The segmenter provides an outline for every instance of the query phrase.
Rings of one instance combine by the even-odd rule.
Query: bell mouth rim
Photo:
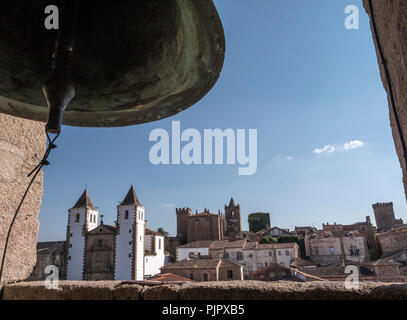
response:
[[[194,14],[198,15],[199,21],[194,22],[196,26],[204,26],[198,29],[200,37],[204,39],[211,48],[210,54],[204,70],[199,70],[199,84],[176,93],[155,99],[142,99],[120,104],[111,103],[114,108],[107,111],[70,110],[69,107],[65,110],[62,124],[67,126],[90,127],[121,127],[147,123],[167,118],[175,115],[194,105],[199,101],[213,88],[220,76],[223,67],[225,56],[225,36],[221,20],[213,0],[195,0],[191,2],[187,0],[176,0],[177,4],[188,2],[188,5],[194,7]],[[49,111],[44,98],[43,106],[32,104],[0,95],[0,113],[36,121],[47,122]]]

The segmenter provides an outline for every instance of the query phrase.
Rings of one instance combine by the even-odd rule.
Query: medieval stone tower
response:
[[[233,198],[231,198],[231,199],[228,206],[225,205],[225,209],[226,231],[226,235],[233,238],[239,233],[241,232],[241,221],[240,210],[240,206],[239,204],[235,204],[235,202]]]
[[[145,219],[145,209],[140,202],[132,185],[125,198],[117,208],[117,222],[116,245],[115,274],[115,280],[144,280],[144,241]]]
[[[99,212],[95,208],[86,189],[74,206],[68,210],[67,241],[67,279],[72,280],[83,280],[83,275],[85,255],[86,237],[87,232],[97,227],[98,223],[98,218]]]
[[[189,208],[184,208],[176,208],[177,222],[177,238],[178,238],[182,241],[186,241],[187,239],[187,227],[188,217],[192,217],[192,210]]]
[[[372,205],[374,212],[376,222],[377,230],[380,231],[384,231],[389,230],[395,227],[396,223],[395,215],[394,212],[393,208],[393,204],[394,203],[391,202],[387,203],[377,203]]]

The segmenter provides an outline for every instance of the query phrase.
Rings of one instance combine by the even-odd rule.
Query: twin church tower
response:
[[[117,220],[115,226],[104,225],[102,218],[99,225],[99,212],[94,206],[86,189],[74,206],[68,210],[67,241],[67,280],[143,280],[145,272],[144,258],[145,248],[145,209],[140,202],[132,185],[125,198],[117,207]]]

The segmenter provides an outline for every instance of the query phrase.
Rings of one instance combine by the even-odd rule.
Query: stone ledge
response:
[[[340,300],[388,300],[392,299],[407,300],[407,283],[401,283],[361,282],[358,290],[350,290],[345,288],[343,282],[332,282],[328,281],[303,283],[283,281],[272,282],[250,281],[238,281],[194,283],[152,285],[143,285],[120,281],[59,281],[59,289],[55,290],[46,289],[43,281],[23,282],[5,285],[3,292],[2,299],[7,300]]]

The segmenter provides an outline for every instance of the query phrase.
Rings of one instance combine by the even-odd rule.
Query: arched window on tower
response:
[[[81,214],[77,213],[75,218],[75,222],[78,223],[80,219],[80,215]]]
[[[125,219],[127,220],[129,217],[129,212],[127,209],[125,212]]]

